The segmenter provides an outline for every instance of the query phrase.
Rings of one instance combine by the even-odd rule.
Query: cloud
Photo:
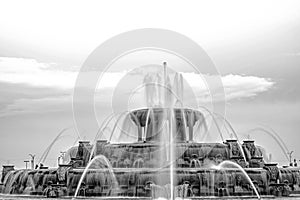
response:
[[[296,57],[300,56],[300,52],[294,52],[292,53],[285,53],[284,55],[291,57]]]
[[[21,58],[7,57],[0,57],[0,81],[8,83],[21,84],[26,84],[34,87],[41,88],[47,87],[52,88],[67,90],[73,89],[75,84],[78,73],[80,67],[61,66],[55,63],[47,63],[39,62],[34,59]],[[111,87],[115,86],[116,82],[122,78],[122,76],[126,74],[126,72],[108,72],[103,75],[100,85],[102,87]],[[87,78],[92,77],[93,72],[83,72]]]
[[[60,111],[71,108],[72,102],[72,93],[78,73],[80,67],[72,66],[64,66],[54,63],[47,63],[39,62],[34,59],[7,57],[0,57],[0,90],[1,94],[0,105],[0,117],[21,114]],[[126,72],[110,72],[104,74],[99,84],[102,89],[114,87],[125,73]],[[85,72],[86,77],[88,78],[95,72]]]
[[[71,111],[71,98],[67,96],[60,96],[56,97],[48,97],[36,99],[16,99],[12,104],[8,104],[4,109],[0,110],[0,117],[7,116],[24,114],[41,113],[60,112]]]
[[[248,76],[234,75],[230,74],[223,77],[222,78],[223,83],[225,90],[226,95],[226,99],[229,100],[237,98],[253,97],[260,93],[264,92],[272,88],[272,86],[276,83],[270,80],[272,79],[253,76]]]
[[[79,67],[60,66],[54,63],[45,63],[39,62],[33,59],[17,58],[0,57],[0,84],[1,85],[0,91],[3,97],[0,101],[0,112],[2,116],[20,113],[33,112],[44,112],[54,110],[56,105],[68,105],[67,102],[71,105],[71,100],[72,90],[75,84],[76,78],[78,73]],[[247,98],[255,96],[272,88],[274,82],[267,78],[254,76],[236,75],[230,74],[219,77],[205,74],[201,75],[193,73],[182,73],[186,84],[190,85],[199,100],[205,102],[210,101],[210,92],[215,93],[217,97],[221,95],[219,85],[208,88],[206,82],[220,77],[225,91],[227,101],[235,99]],[[110,101],[109,94],[114,91],[115,87],[119,87],[118,84],[122,84],[125,90],[130,85],[138,84],[142,85],[142,74],[131,74],[124,71],[120,72],[106,72],[97,86],[101,88],[100,94],[106,96],[105,101]],[[121,80],[126,74],[128,82],[124,83]],[[84,72],[87,78],[95,72]],[[129,92],[133,91],[124,91],[124,93]],[[123,100],[118,98],[118,101]]]
[[[77,74],[76,72],[72,71],[58,70],[55,63],[45,63],[39,62],[34,59],[17,58],[5,57],[0,57],[0,81],[19,84],[19,83],[26,84],[36,87],[52,87],[60,89],[69,89],[73,87]]]
[[[216,76],[204,75],[200,75],[193,73],[183,73],[183,76],[185,79],[191,86],[195,91],[195,92],[201,94],[196,96],[203,102],[210,101],[210,92],[216,92],[216,97],[221,95],[219,86],[210,85],[209,89],[206,83],[211,81],[213,79],[220,78],[222,82],[225,93],[226,99],[228,101],[230,100],[251,97],[255,96],[272,88],[275,83],[271,79],[267,78],[260,77],[254,76],[236,75],[230,74],[218,77]]]

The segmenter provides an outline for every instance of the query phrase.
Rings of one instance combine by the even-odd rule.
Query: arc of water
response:
[[[48,145],[47,147],[41,156],[39,162],[40,163],[43,159],[48,151],[50,151],[51,144],[54,143],[52,142],[58,139],[60,135],[60,133],[55,137],[57,138],[53,138],[55,139],[51,142],[53,143],[50,143],[49,147]]]
[[[89,162],[90,162],[93,156],[94,152],[96,148],[96,144],[98,137],[99,139],[99,135],[101,132],[100,138],[102,137],[104,129],[106,128],[108,124],[112,119],[114,117],[114,113],[111,113],[101,124],[98,129],[94,138],[92,150],[90,154]]]
[[[214,114],[224,120],[225,122],[229,127],[234,135],[239,142],[238,135],[233,127],[229,121],[223,116],[217,113],[214,113]],[[223,126],[227,129],[227,131],[229,130],[225,127],[227,126]]]
[[[242,148],[242,145],[235,130],[229,121],[223,116],[217,113],[214,113],[217,115],[221,117],[222,117],[222,120],[223,118],[226,124],[227,122],[227,124],[231,130],[234,134],[237,140],[239,146],[241,150],[242,154],[243,157],[245,162],[246,162],[246,157],[244,152]]]
[[[111,141],[114,133],[118,125],[119,120],[120,122],[121,117],[123,117],[123,115],[128,113],[131,114],[130,111],[124,111],[124,112],[120,114],[120,115],[117,119],[115,124],[112,130],[112,132],[109,138],[109,141]],[[135,118],[136,122],[140,122],[139,121],[136,116],[137,115],[129,115]],[[127,134],[127,135],[133,137],[129,134]]]
[[[50,144],[46,149],[40,158],[39,162],[37,163],[44,163],[52,147],[55,143],[61,136],[63,133],[71,128],[74,128],[72,127],[73,126],[62,129]],[[77,133],[79,138],[81,138],[78,132]]]
[[[162,88],[163,100],[164,107],[166,107],[166,102],[167,96],[166,98],[167,93],[165,88],[167,85],[167,63],[165,62],[163,62],[163,78],[164,76],[162,83],[163,83],[162,87],[163,86]]]
[[[181,103],[181,106],[183,106],[184,99],[183,90],[184,92],[183,78],[182,74],[180,74],[179,79],[179,84],[180,82],[179,87],[179,95],[178,95],[180,99]]]
[[[171,77],[167,76],[166,85],[165,84],[166,90],[165,88],[166,93],[165,104],[166,102],[166,107],[173,107],[173,100],[174,96],[170,94],[174,93],[173,92],[171,84],[170,78]]]
[[[80,138],[76,138],[74,141],[72,146],[75,146],[77,143],[79,139],[80,141]]]
[[[144,76],[143,85],[144,83],[145,89],[145,94],[147,106],[151,105],[150,104],[149,100],[150,102],[150,97],[149,92],[150,94],[149,85],[150,78],[148,74]]]
[[[225,166],[223,165],[232,165],[236,167],[244,174],[251,185],[251,186],[253,189],[258,199],[262,199],[261,198],[258,191],[257,190],[248,174],[246,172],[240,165],[236,163],[231,161],[226,160],[222,162],[218,165],[213,168],[220,170],[219,169],[223,167]]]
[[[97,155],[99,156],[94,157],[88,164],[85,168],[81,176],[79,181],[73,198],[72,199],[72,200],[76,199],[77,196],[83,181],[89,169],[94,162],[95,161],[99,159],[103,159],[105,163],[106,164],[112,179],[113,183],[117,184],[116,185],[112,185],[112,187],[117,187],[118,185],[118,183],[113,171],[113,169],[109,161],[106,157],[102,155]]]
[[[119,117],[118,117],[114,126],[112,130],[112,132],[109,138],[109,141],[111,141],[115,130],[117,128],[119,120],[122,118],[120,117],[124,117],[122,116],[130,111],[124,111],[126,112],[121,113]]]
[[[90,151],[89,161],[91,161],[94,156],[97,146],[97,140],[93,141],[93,146],[91,152]],[[101,129],[101,137],[106,129],[110,130],[110,128],[108,127],[103,127],[105,128]]]
[[[160,74],[157,74],[157,78],[156,81],[157,79],[155,86],[157,94],[158,102],[158,106],[162,107],[162,95],[160,87],[161,83],[162,85],[161,81],[162,82]]]
[[[94,142],[95,141],[98,139],[100,132],[102,135],[102,132],[101,132],[103,128],[107,126],[110,121],[111,121],[114,116],[114,113],[111,113],[101,124],[98,129],[94,138]]]
[[[59,138],[61,137],[62,133],[66,131],[67,130],[62,130],[64,131],[61,131],[58,135],[53,141],[47,148],[41,157],[38,163],[44,163],[47,158],[49,153],[52,148],[52,147]]]
[[[273,138],[279,146],[287,160],[288,162],[289,160],[289,158],[287,154],[286,155],[286,151],[285,149],[276,137],[270,132],[264,129],[259,127],[260,128],[255,128],[248,131],[248,133],[257,133],[255,132],[260,131],[267,134]]]
[[[148,110],[146,118],[145,129],[144,133],[145,131],[145,135],[146,136],[142,137],[146,139],[148,130],[148,126],[150,114],[150,112],[153,112],[153,108],[151,106]]]
[[[279,139],[286,150],[287,152],[291,152],[290,151],[282,139],[277,133],[278,132],[275,132],[271,127],[271,130],[277,137]]]
[[[205,114],[202,113],[203,116],[201,117],[203,118],[200,122],[200,120],[197,122],[199,127],[203,122],[204,126],[203,124],[205,130],[204,135],[203,133],[202,137],[199,138],[201,138],[200,141],[204,140],[205,137],[206,139],[208,132],[208,128],[206,120],[208,117],[213,117],[209,114],[211,113]]]
[[[213,113],[207,108],[203,106],[197,106],[204,109],[210,114],[217,129],[219,133],[219,135],[222,141],[224,141],[224,139],[220,128]]]
[[[287,151],[285,152],[290,152],[288,148],[285,143],[277,132],[272,128],[265,125],[266,128],[267,126],[270,130],[277,138],[281,143],[285,149]]]
[[[246,163],[246,157],[244,152],[242,148],[242,146],[237,136],[237,134],[233,128],[232,126],[227,119],[219,114],[211,112],[209,109],[203,106],[198,106],[206,110],[211,115],[214,122],[216,126],[222,140],[223,142],[224,140],[224,139],[220,128],[216,120],[215,115],[217,115],[223,118],[221,119],[224,119],[225,123],[227,123],[232,131],[234,133],[238,143],[240,149],[244,160]]]
[[[174,82],[173,80],[173,85],[174,93],[179,97],[179,84],[178,86],[179,81],[178,77],[178,73],[175,73]],[[178,98],[175,98],[175,104],[176,102],[178,99]]]
[[[132,114],[129,116],[134,117],[134,119],[138,128],[139,129],[141,129],[142,132],[142,128],[139,120],[136,115]],[[129,119],[132,121],[132,118]],[[127,135],[130,136],[130,134]],[[139,131],[139,130],[138,130],[138,131]]]
[[[101,124],[98,129],[96,135],[94,139],[92,150],[90,154],[89,161],[91,161],[94,155],[94,153],[96,149],[96,144],[97,140],[99,137],[100,134],[100,139],[103,135],[104,131],[107,127],[107,126],[115,116],[114,112],[113,114],[112,112]],[[113,135],[113,133],[115,130],[117,123],[116,123],[111,133],[109,140],[110,141]],[[129,112],[130,111],[123,111],[120,115],[117,121],[125,114]],[[135,118],[137,120],[136,116],[134,115],[133,115]]]
[[[228,126],[228,123],[226,122],[226,125],[223,126],[225,129],[228,135],[230,135],[231,133],[229,130],[227,126]],[[216,116],[220,118],[220,116],[221,116],[221,119],[225,119],[220,115],[220,116]],[[232,128],[229,127],[233,133]],[[224,120],[225,121],[225,120]],[[227,126],[226,125],[227,125]]]

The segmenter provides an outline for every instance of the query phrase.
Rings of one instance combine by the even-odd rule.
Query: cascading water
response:
[[[4,188],[4,193],[8,194],[12,192],[11,191],[13,188],[13,184],[17,183],[16,182],[16,179],[20,177],[18,176],[23,172],[21,171],[12,172],[14,171],[10,172],[9,171],[9,175],[8,173],[7,179],[4,180],[5,190]]]
[[[261,198],[254,184],[253,183],[253,182],[249,176],[246,172],[240,165],[236,163],[231,161],[226,160],[222,162],[218,165],[212,166],[213,169],[217,169],[218,170],[222,169],[226,169],[226,165],[233,166],[239,169],[247,179],[255,193],[255,195],[256,195],[258,199],[262,199]]]
[[[83,182],[86,177],[86,175],[90,169],[104,169],[108,171],[108,175],[110,176],[111,186],[110,190],[116,190],[118,186],[118,183],[116,178],[112,167],[109,160],[104,156],[102,155],[98,155],[91,160],[85,168],[78,183],[73,199],[77,199],[76,198],[78,195]]]

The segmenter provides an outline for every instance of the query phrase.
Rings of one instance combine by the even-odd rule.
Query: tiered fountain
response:
[[[278,167],[276,163],[268,163],[264,161],[262,149],[255,145],[254,140],[247,139],[241,144],[235,137],[218,143],[205,143],[196,139],[203,130],[205,134],[208,130],[205,116],[200,110],[185,108],[183,102],[183,77],[179,74],[174,75],[174,84],[172,85],[164,65],[163,79],[159,74],[145,76],[144,81],[148,108],[132,110],[121,114],[113,128],[107,131],[107,126],[114,118],[109,118],[100,129],[95,143],[91,144],[87,141],[80,141],[78,146],[70,149],[65,158],[68,162],[64,164],[60,164],[58,168],[50,168],[44,167],[32,170],[22,169],[16,170],[11,166],[3,166],[1,193],[20,195],[26,194],[53,197],[71,196],[75,197],[82,196],[96,196],[108,198],[135,198],[163,198],[174,199],[178,197],[183,198],[199,198],[205,196],[223,197],[234,196],[259,198],[264,195],[285,196],[300,193],[300,179],[299,168],[293,167]]]

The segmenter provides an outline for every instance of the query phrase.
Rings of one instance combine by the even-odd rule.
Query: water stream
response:
[[[107,169],[109,173],[111,179],[109,180],[113,181],[111,183],[111,190],[116,189],[117,189],[118,185],[118,184],[117,180],[113,171],[113,169],[109,161],[106,157],[102,155],[97,155],[99,156],[94,157],[88,164],[85,168],[78,183],[74,196],[72,199],[76,199],[76,198],[78,195],[83,182],[86,177],[86,175],[90,169],[93,164],[98,161],[100,165],[96,167],[101,167],[97,169]]]
[[[226,169],[226,165],[229,166],[227,165],[231,166],[230,165],[235,167],[239,169],[247,179],[249,182],[256,195],[258,199],[262,199],[261,198],[257,190],[257,189],[253,183],[251,179],[244,169],[238,164],[234,162],[226,160],[222,162],[219,165],[211,167],[218,170],[222,169]]]

